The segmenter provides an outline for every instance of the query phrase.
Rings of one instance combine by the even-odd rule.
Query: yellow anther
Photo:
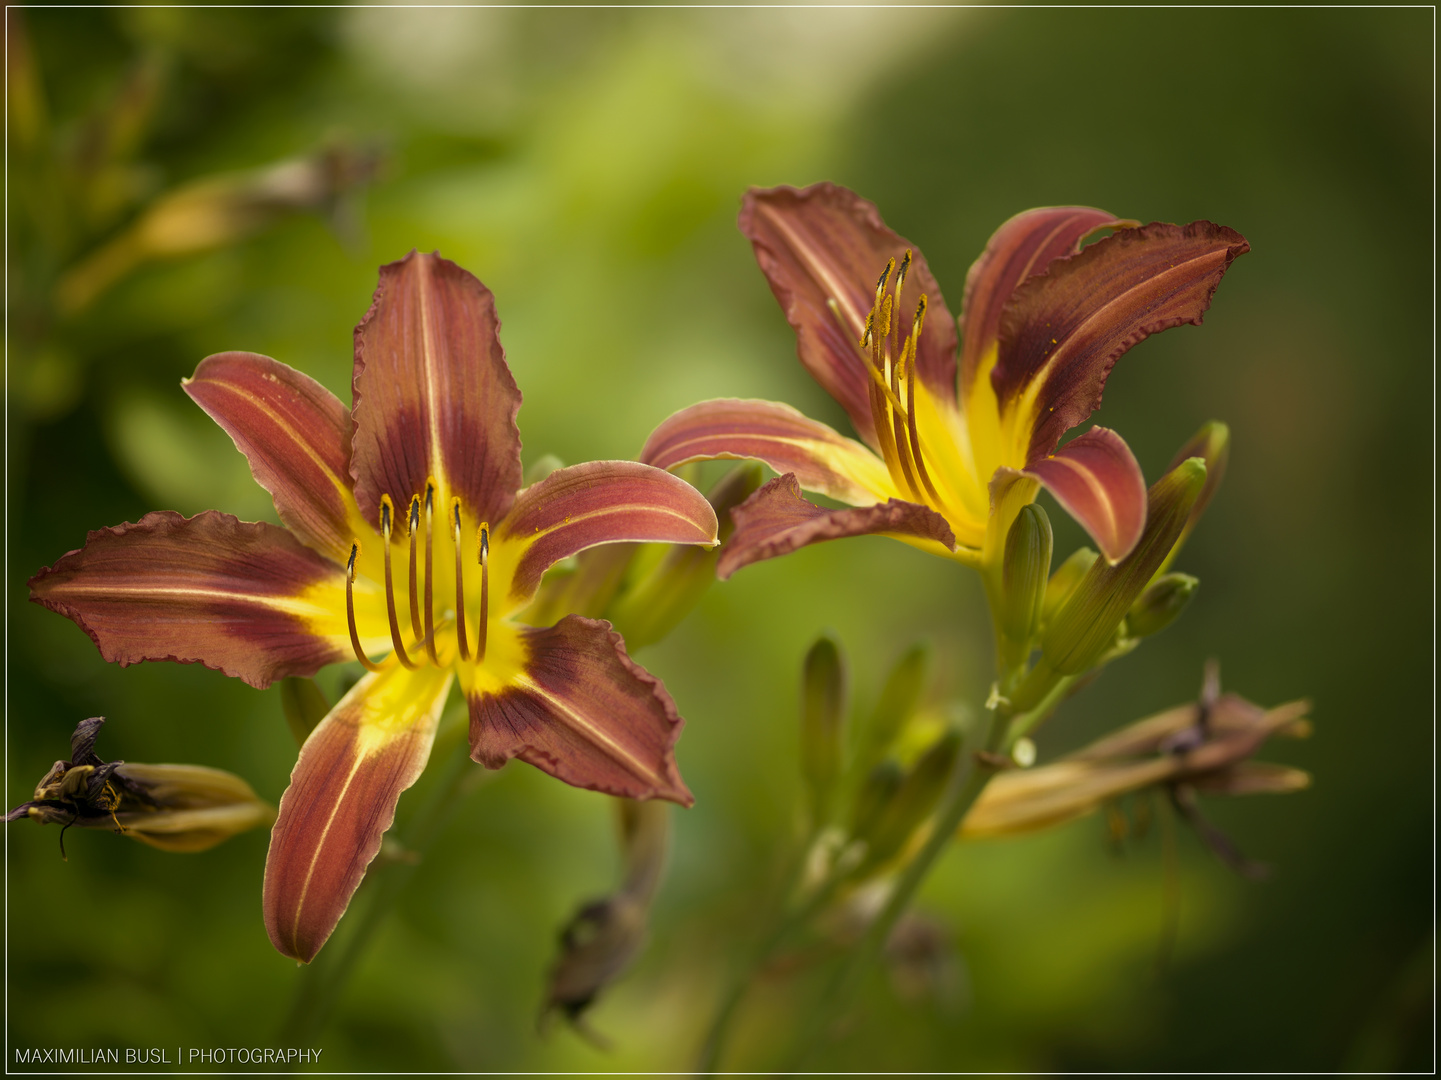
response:
[[[884,342],[890,333],[892,317],[893,298],[888,295],[880,302],[878,324],[875,328],[876,335],[880,341]]]
[[[478,561],[483,565],[488,561],[489,545],[489,528],[488,523],[483,523],[479,526],[477,534],[478,554]]]
[[[421,504],[421,500],[419,495],[414,495],[411,500],[409,509],[408,520],[408,528],[412,537],[417,531],[419,524]]]
[[[390,495],[386,494],[381,497],[380,514],[380,530],[385,539],[389,540],[392,531],[393,505]]]
[[[347,569],[348,579],[353,582],[354,578],[356,561],[361,550],[361,546],[358,539],[353,539],[350,554],[347,563]]]

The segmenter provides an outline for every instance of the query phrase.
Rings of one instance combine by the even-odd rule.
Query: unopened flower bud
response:
[[[1171,573],[1160,576],[1150,584],[1131,608],[1126,617],[1127,636],[1138,638],[1154,635],[1169,626],[1188,605],[1199,586],[1199,580],[1189,575],[1178,573]]]
[[[1063,675],[1077,674],[1090,668],[1107,651],[1124,616],[1150,580],[1177,540],[1203,487],[1207,468],[1200,458],[1187,459],[1156,482],[1148,493],[1148,518],[1141,538],[1129,556],[1113,566],[1100,559],[1093,565],[1047,628],[1040,642],[1045,660],[1052,670]]]
[[[856,795],[852,811],[851,835],[856,838],[867,839],[878,822],[882,811],[888,806],[903,782],[905,774],[900,765],[893,759],[887,758],[870,770]]]
[[[860,768],[880,760],[895,741],[908,721],[916,711],[927,680],[931,649],[924,643],[912,647],[897,662],[890,674],[864,732],[859,752]]]
[[[1014,642],[1024,645],[1029,642],[1039,623],[1046,590],[1053,545],[1052,529],[1045,511],[1038,504],[1032,503],[1022,507],[1007,535],[1003,555],[1000,621],[1002,632]]]
[[[1049,579],[1043,600],[1041,622],[1043,627],[1048,626],[1099,557],[1096,551],[1088,547],[1082,547],[1073,552],[1056,570]]]
[[[1199,458],[1205,462],[1207,471],[1205,483],[1189,514],[1186,525],[1157,573],[1164,573],[1182,548],[1199,521],[1224,476],[1229,456],[1229,427],[1221,421],[1211,421],[1206,424],[1182,446],[1173,459],[1170,467],[1174,468],[1191,457]]]
[[[663,553],[650,569],[638,575],[606,610],[605,615],[622,635],[631,650],[662,639],[691,611],[715,580],[715,567],[721,548],[708,549],[690,544],[663,545]],[[758,463],[748,462],[733,468],[706,495],[716,512],[719,526],[718,537],[723,544],[733,529],[729,511],[748,498],[760,486],[762,471]]]
[[[903,779],[898,789],[876,817],[875,822],[865,838],[868,842],[865,858],[860,868],[861,873],[885,863],[901,851],[916,830],[929,816],[944,792],[960,752],[963,739],[958,731],[947,731],[917,761]]]
[[[311,678],[287,677],[279,681],[282,707],[287,724],[299,745],[303,746],[310,733],[330,711],[330,705],[323,693]]]
[[[809,790],[813,822],[818,824],[826,819],[832,788],[840,775],[845,711],[845,671],[843,658],[835,639],[823,635],[811,648],[804,661],[800,737],[800,753],[801,769]]]

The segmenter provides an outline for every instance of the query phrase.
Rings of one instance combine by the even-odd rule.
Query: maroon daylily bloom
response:
[[[472,757],[493,769],[516,756],[573,785],[638,799],[692,800],[672,756],[682,722],[661,682],[632,661],[608,623],[570,614],[546,629],[517,622],[549,565],[594,545],[618,541],[715,544],[715,512],[698,492],[662,470],[634,462],[595,462],[562,469],[523,491],[517,414],[521,400],[500,345],[492,295],[475,277],[437,255],[414,254],[383,268],[372,306],[356,330],[352,411],[312,379],[273,359],[243,352],[206,358],[183,387],[232,437],[269,493],[285,529],[209,511],[188,519],[165,512],[90,534],[86,543],[31,579],[32,599],[76,621],[108,659],[124,665],[152,658],[204,663],[262,688],[281,677],[310,675],[327,663],[357,658],[369,671],[309,735],[282,801],[267,861],[264,901],[267,930],[280,952],[309,962],[331,933],[391,824],[398,798],[425,767],[445,698],[456,676],[469,701]]]
[[[910,243],[887,228],[873,204],[834,184],[750,191],[739,221],[797,337],[801,362],[848,413],[865,446],[780,403],[727,399],[702,402],[672,415],[649,438],[640,459],[663,468],[708,458],[756,458],[782,473],[733,514],[738,528],[717,567],[724,577],[745,565],[827,538],[881,532],[983,569],[994,570],[1014,515],[1045,486],[1090,534],[1110,562],[1124,558],[1140,537],[1146,518],[1146,485],[1132,453],[1117,433],[1096,426],[1057,449],[1059,439],[1095,411],[1111,367],[1127,349],[1154,332],[1185,323],[1199,324],[1224,271],[1249,245],[1237,232],[1208,222],[1135,226],[1103,211],[1080,207],[1043,208],[1019,213],[998,230],[966,278],[959,350],[955,325],[924,259]],[[825,494],[854,508],[830,511],[801,499],[800,488]],[[1081,249],[1084,238],[1108,227],[1114,234]]]

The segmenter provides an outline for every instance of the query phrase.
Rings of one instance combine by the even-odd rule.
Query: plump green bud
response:
[[[867,839],[877,823],[881,813],[889,803],[902,784],[905,775],[900,765],[893,759],[887,758],[870,770],[856,795],[852,808],[850,833],[853,837]]]
[[[862,838],[867,841],[867,849],[861,872],[885,863],[901,851],[916,829],[929,817],[945,790],[962,746],[961,733],[952,730],[945,733],[921,756],[903,779],[899,787],[876,816],[872,826]]]
[[[633,650],[662,639],[692,610],[715,580],[715,567],[720,548],[708,549],[693,545],[666,545],[663,554],[638,575],[634,581],[610,603],[605,614],[625,639],[629,649]],[[746,499],[760,486],[762,471],[758,463],[748,462],[731,470],[706,494],[717,514],[720,540],[724,543],[733,529],[729,511]]]
[[[1077,674],[1090,668],[1108,649],[1122,620],[1175,544],[1205,483],[1206,466],[1200,458],[1189,458],[1165,475],[1148,492],[1148,517],[1141,539],[1130,554],[1114,566],[1098,558],[1044,632],[1041,643],[1044,659],[1052,670],[1063,675]]]
[[[1205,483],[1189,514],[1188,519],[1181,533],[1158,572],[1164,574],[1196,526],[1224,476],[1229,456],[1229,427],[1221,421],[1209,421],[1184,444],[1172,460],[1171,469],[1191,458],[1203,459],[1207,470]]]
[[[1127,635],[1138,638],[1154,635],[1169,626],[1187,606],[1199,586],[1198,578],[1180,573],[1170,573],[1155,579],[1130,609],[1126,618]]]
[[[535,460],[524,472],[523,483],[527,486],[535,484],[545,479],[552,473],[564,467],[564,461],[556,455],[547,453]]]
[[[1048,626],[1077,586],[1100,556],[1096,551],[1088,547],[1082,547],[1073,552],[1056,570],[1049,579],[1043,600],[1041,621],[1042,627]]]
[[[860,767],[880,759],[900,734],[906,723],[916,711],[927,681],[931,650],[929,645],[923,643],[912,646],[893,667],[863,734],[863,740],[859,749]]]
[[[287,724],[298,744],[303,745],[311,732],[330,711],[330,706],[325,696],[313,680],[308,678],[288,677],[280,681],[280,693],[283,711]]]
[[[1000,623],[1003,633],[1017,643],[1028,643],[1039,624],[1053,549],[1052,529],[1045,511],[1033,502],[1021,508],[1007,535],[1003,554]]]
[[[833,638],[824,635],[811,647],[804,661],[800,737],[801,769],[809,790],[814,821],[818,823],[826,819],[831,793],[841,772],[845,709],[845,664],[839,647]]]

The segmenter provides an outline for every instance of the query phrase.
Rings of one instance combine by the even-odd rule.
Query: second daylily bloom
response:
[[[111,660],[124,665],[148,659],[200,662],[262,688],[281,677],[310,675],[327,663],[358,659],[366,673],[308,736],[280,807],[267,862],[264,901],[267,930],[279,951],[308,962],[328,937],[378,849],[401,792],[416,781],[429,756],[441,712],[454,678],[469,700],[472,757],[494,769],[516,756],[569,783],[631,798],[692,802],[672,755],[682,721],[660,682],[632,661],[608,623],[570,614],[546,629],[518,622],[549,566],[590,546],[616,541],[715,544],[717,517],[701,494],[662,470],[633,462],[593,462],[559,470],[523,491],[517,415],[522,400],[501,351],[492,294],[474,276],[437,256],[413,254],[384,268],[371,308],[356,330],[352,410],[308,377],[275,360],[249,353],[223,353],[203,360],[184,390],[230,434],[273,499],[284,529],[209,511],[188,519],[166,511],[96,533],[31,581],[32,599],[74,620]]]
[[[1044,208],[1019,213],[998,230],[966,278],[959,349],[956,326],[924,259],[909,242],[888,229],[874,206],[844,188],[822,183],[803,190],[784,187],[748,193],[739,222],[797,336],[801,362],[848,413],[865,446],[779,402],[727,399],[703,402],[670,416],[648,439],[641,460],[665,468],[714,457],[759,459],[781,473],[735,513],[738,531],[719,562],[722,577],[752,562],[840,536],[885,533],[994,573],[1014,516],[1044,488],[1088,531],[1107,560],[1118,562],[1137,544],[1146,520],[1146,484],[1132,453],[1117,433],[1096,426],[1057,449],[1060,438],[1095,411],[1110,369],[1121,354],[1151,333],[1201,319],[1224,272],[1249,246],[1234,230],[1207,222],[1135,226],[1101,210],[1079,207]],[[828,510],[800,498],[801,488],[828,496],[852,508]],[[1082,250],[1081,241],[1102,228],[1116,231]]]

